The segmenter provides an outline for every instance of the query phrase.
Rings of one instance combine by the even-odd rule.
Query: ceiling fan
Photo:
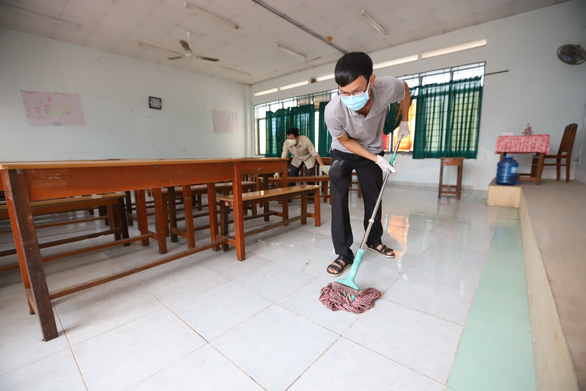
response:
[[[185,58],[194,58],[203,60],[207,61],[216,62],[220,59],[198,55],[195,55],[191,49],[188,40],[189,41],[191,37],[191,31],[186,31],[188,41],[184,40],[183,39],[179,40],[179,43],[183,49],[184,53],[183,54],[178,52],[143,42],[139,42],[138,45],[142,47],[149,48],[157,49],[175,55],[166,59],[170,60],[175,60]]]

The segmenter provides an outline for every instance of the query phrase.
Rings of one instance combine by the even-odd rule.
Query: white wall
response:
[[[182,158],[241,157],[245,155],[245,125],[250,122],[247,111],[250,106],[248,88],[241,85],[138,60],[12,30],[0,28],[0,161],[92,159],[115,158]],[[30,127],[25,116],[20,90],[79,93],[87,126],[49,127]],[[238,132],[231,134],[213,133],[212,110],[237,112]],[[163,110],[148,109],[148,96],[157,96],[163,99]]]
[[[478,155],[476,160],[465,160],[463,186],[484,190],[495,176],[498,157],[494,152],[497,136],[504,132],[511,132],[520,135],[528,122],[537,134],[547,133],[551,135],[551,153],[556,153],[566,124],[575,122],[579,125],[575,148],[576,152],[583,137],[586,99],[586,64],[575,66],[564,64],[556,58],[556,51],[559,46],[569,43],[586,45],[585,21],[586,17],[586,1],[577,0],[563,3],[492,22],[370,54],[375,63],[487,37],[488,44],[484,47],[382,69],[374,71],[377,76],[399,76],[477,62],[486,61],[486,73],[505,71],[509,72],[487,76],[485,81]],[[393,181],[438,185],[439,163],[437,159],[413,160],[409,154],[397,157],[398,172]],[[251,86],[253,92],[333,73],[335,63]],[[336,88],[335,82],[331,80],[273,94],[252,98],[252,103],[256,104]],[[515,155],[524,172],[529,170],[529,155]],[[555,178],[555,169],[545,169],[544,178]]]

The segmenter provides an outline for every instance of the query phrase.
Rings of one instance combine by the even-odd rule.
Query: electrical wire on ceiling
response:
[[[349,52],[333,43],[325,37],[322,36],[307,27],[296,21],[292,19],[288,16],[260,0],[251,0],[255,3],[261,6],[276,15],[282,18],[308,33],[318,39],[330,46],[343,53],[343,54],[347,54]]]

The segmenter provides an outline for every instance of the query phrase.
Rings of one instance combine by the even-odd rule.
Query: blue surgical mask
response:
[[[351,110],[358,111],[364,107],[370,98],[369,93],[369,86],[367,86],[367,90],[361,94],[350,96],[340,96],[343,103],[345,105]]]

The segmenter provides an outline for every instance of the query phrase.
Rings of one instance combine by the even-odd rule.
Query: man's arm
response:
[[[409,120],[409,110],[411,102],[409,86],[404,81],[405,94],[404,99],[400,101],[400,105],[399,105],[402,117],[402,121],[406,121],[405,122]]]
[[[397,137],[399,141],[404,138],[409,136],[410,132],[409,127],[409,108],[411,103],[409,87],[404,81],[405,94],[403,99],[399,102],[399,107],[401,114],[401,122],[398,131]]]
[[[377,162],[377,155],[372,153],[362,146],[359,142],[352,138],[345,132],[337,139],[343,146],[353,153],[357,155],[361,156],[374,162]]]
[[[288,158],[289,155],[289,151],[288,146],[286,140],[283,144],[283,149],[282,153],[281,158]]]
[[[325,165],[323,161],[319,155],[317,155],[315,156],[316,160],[320,166],[325,166]]]

